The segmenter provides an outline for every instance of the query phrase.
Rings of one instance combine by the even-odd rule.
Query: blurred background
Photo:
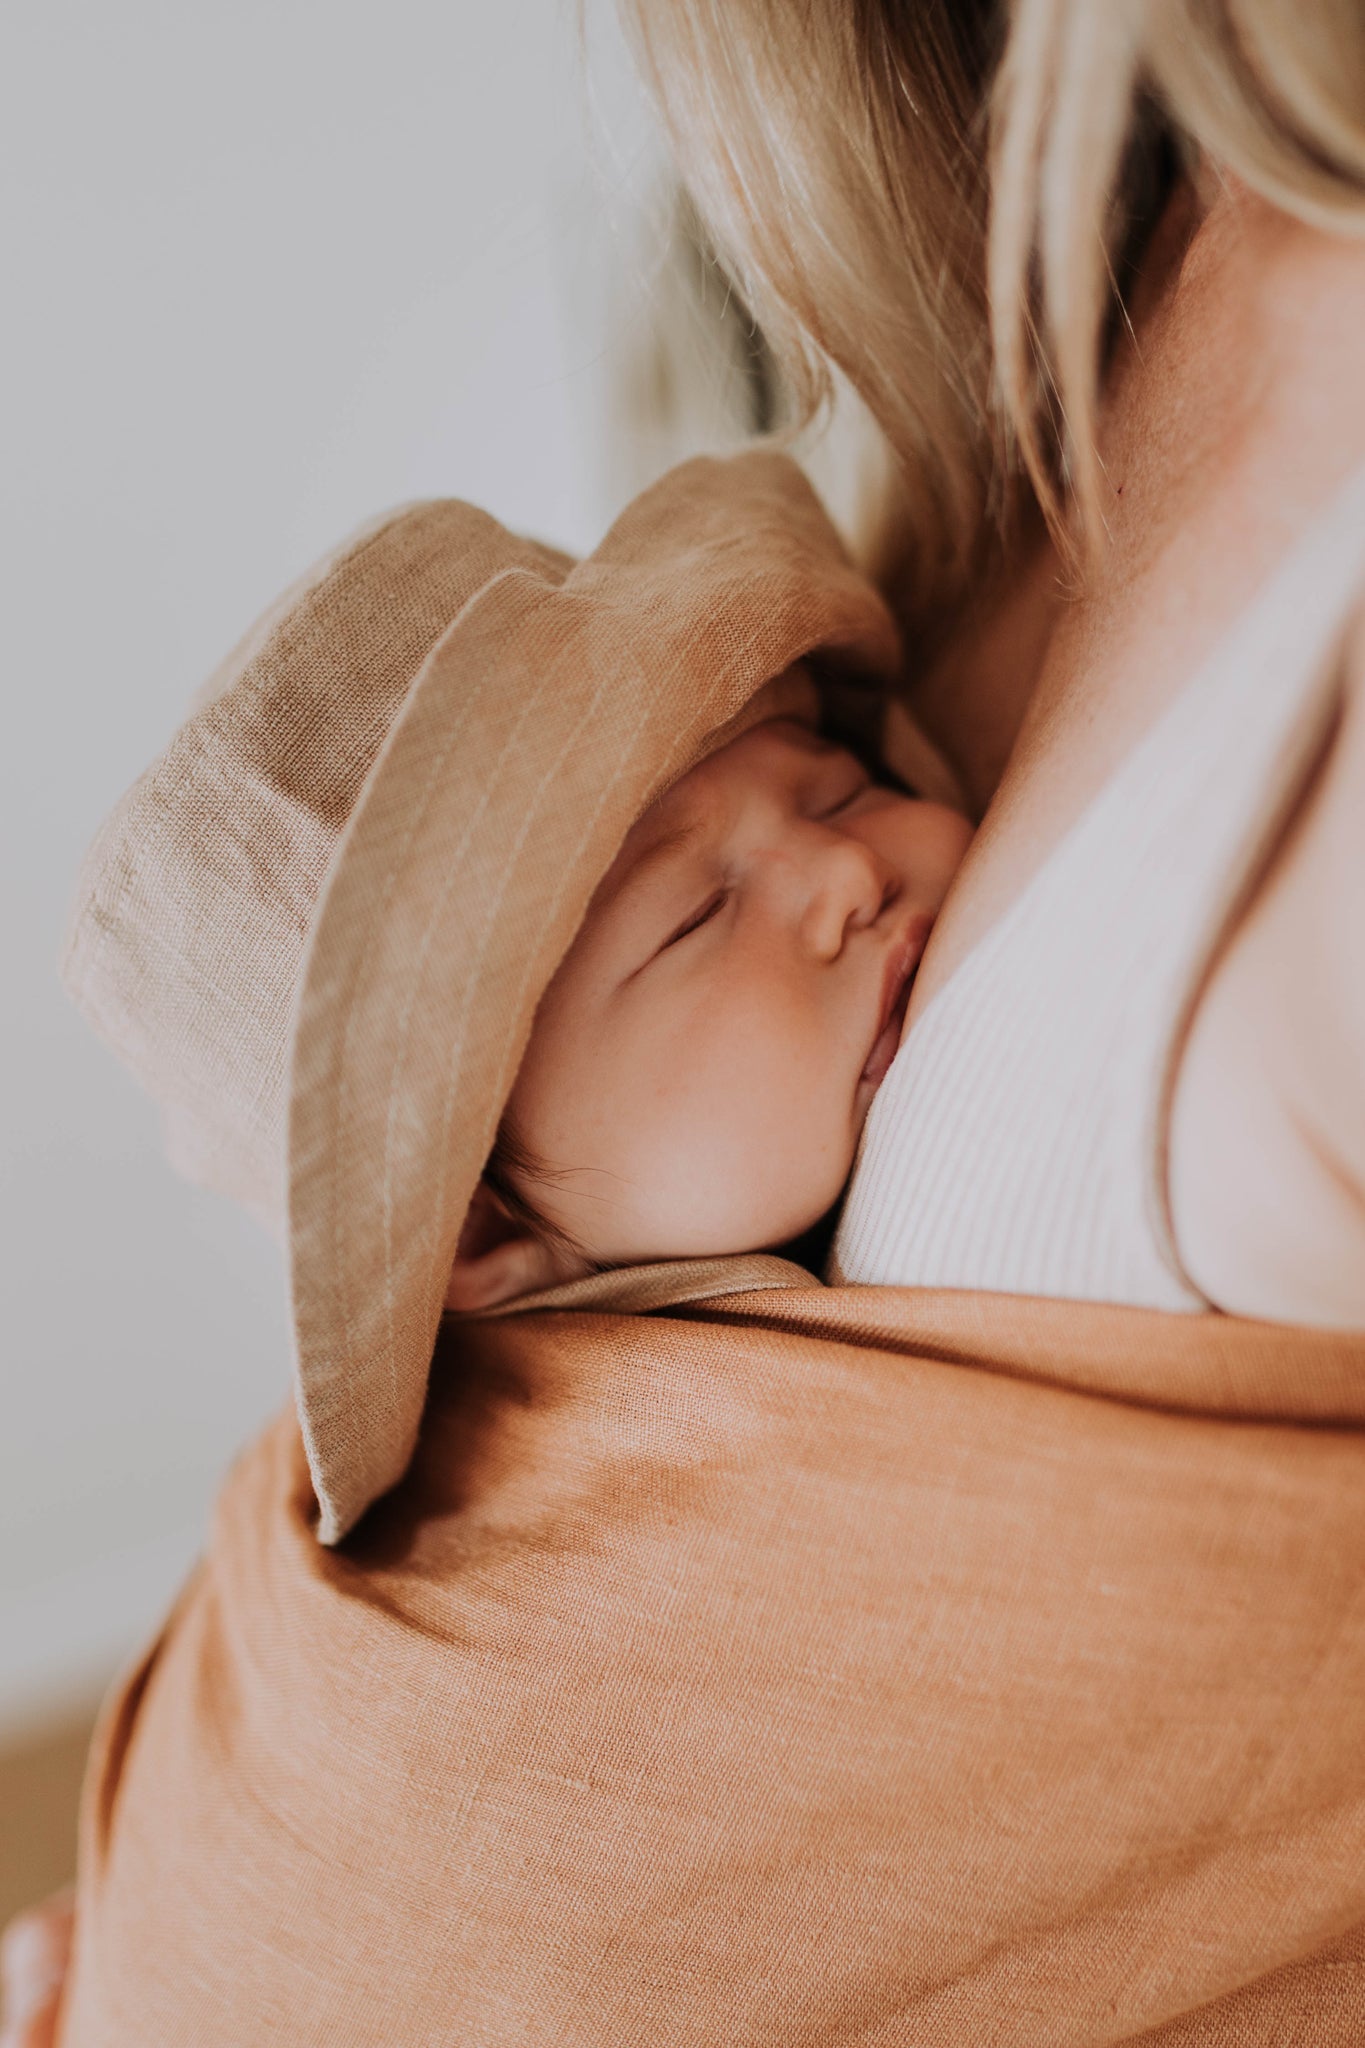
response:
[[[8,640],[3,806],[5,892],[3,1422],[0,1426],[0,1919],[69,1874],[76,1788],[95,1702],[153,1627],[201,1545],[212,1495],[231,1455],[289,1394],[283,1272],[275,1246],[226,1204],[177,1182],[161,1161],[154,1111],[64,1001],[55,967],[82,850],[105,812],[171,735],[196,687],[271,597],[349,528],[382,507],[425,494],[467,495],[515,526],[581,551],[634,490],[691,447],[734,441],[766,415],[761,348],[674,193],[609,9],[559,0],[390,0],[381,8],[319,0],[240,0],[232,7],[53,0],[9,12],[0,39],[3,265],[3,569]]]

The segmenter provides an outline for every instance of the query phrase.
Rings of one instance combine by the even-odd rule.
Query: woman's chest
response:
[[[986,1122],[971,1173],[949,1172],[956,1185],[999,1178],[989,1241],[1022,1232],[1012,1284],[1018,1291],[1081,1292],[1088,1250],[1064,1273],[1066,1239],[1079,1246],[1114,1200],[1100,1294],[1133,1274],[1134,1297],[1162,1306],[1163,1269],[1190,1274],[1207,1297],[1245,1312],[1303,1317],[1302,1292],[1264,1290],[1265,1242],[1288,1243],[1283,1190],[1292,1188],[1317,1261],[1332,1236],[1365,1272],[1365,1221],[1303,1134],[1301,1070],[1312,1034],[1286,1031],[1281,993],[1302,914],[1285,910],[1285,851],[1331,781],[1314,771],[1327,737],[1329,643],[1356,603],[1365,565],[1365,492],[1349,481],[1365,464],[1365,415],[1336,306],[1324,340],[1265,309],[1263,286],[1206,263],[1116,380],[1107,427],[1110,536],[1083,598],[1059,606],[1008,764],[925,959],[909,1014],[895,1152],[952,1156],[972,1115]],[[1023,1212],[1054,1215],[1036,1255],[1059,1270],[1042,1286],[1030,1268]],[[1021,1204],[1005,1163],[1012,1152],[1037,1182]],[[1337,302],[1349,302],[1365,267],[1352,251]],[[1094,1205],[1077,1187],[1082,1156],[1097,1189]],[[970,1040],[980,1072],[951,1049]],[[948,1085],[963,1098],[957,1106],[933,1099]],[[1198,1254],[1213,1241],[1217,1270]]]

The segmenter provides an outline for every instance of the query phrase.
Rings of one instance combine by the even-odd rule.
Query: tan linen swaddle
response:
[[[87,1800],[78,1950],[66,2048],[479,2044],[481,2048],[864,2044],[1349,2044],[1365,2024],[1365,1415],[1359,1348],[1322,1333],[995,1297],[796,1287],[743,1293],[649,1317],[587,1308],[513,1316],[447,1333],[412,1472],[337,1551],[315,1543],[308,1473],[291,1419],[245,1456],[225,1490],[207,1560],[149,1662],[110,1710]]]
[[[1201,1317],[916,1290],[827,1288],[769,1256],[603,1275],[508,1315],[444,1327],[427,1386],[442,1274],[543,986],[629,820],[671,776],[761,711],[769,682],[806,654],[884,675],[896,656],[890,626],[789,465],[764,455],[687,469],[633,506],[595,557],[573,569],[460,508],[407,515],[320,573],[134,793],[91,857],[71,959],[76,994],[196,1137],[179,1156],[288,1220],[300,1406],[243,1456],[223,1492],[207,1557],[148,1657],[108,1705],[87,1789],[66,2048],[215,2048],[215,2044],[668,2044],[1343,2042],[1365,2029],[1365,1351],[1356,1339]],[[156,918],[199,866],[219,892],[212,916]],[[258,979],[235,981],[199,930],[248,933]],[[245,756],[260,829],[244,835],[222,767]],[[296,736],[333,725],[311,757],[339,765],[314,803]],[[285,872],[256,902],[263,846]],[[320,659],[341,631],[349,673]]]

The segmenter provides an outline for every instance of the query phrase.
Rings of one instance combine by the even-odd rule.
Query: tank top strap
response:
[[[1192,1311],[1208,1306],[1182,1270],[1167,1224],[1164,1121],[1173,1065],[1189,1010],[1233,910],[1306,781],[1336,707],[1340,683],[1335,655],[1365,574],[1365,468],[1317,519],[1152,730],[1137,744],[1023,891],[915,1022],[872,1107],[832,1253],[831,1278],[847,1282],[976,1288]]]

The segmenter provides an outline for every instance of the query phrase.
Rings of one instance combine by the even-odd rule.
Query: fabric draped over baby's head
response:
[[[751,723],[808,701],[811,684],[791,671],[812,656],[846,687],[878,695],[900,660],[897,634],[881,598],[852,565],[802,472],[785,456],[760,451],[684,465],[632,503],[591,556],[576,564],[455,500],[415,506],[374,524],[285,594],[223,667],[181,732],[111,816],[86,861],[64,969],[70,993],[162,1106],[175,1163],[260,1213],[287,1242],[299,1402],[324,1541],[337,1540],[404,1469],[415,1441],[457,1237],[528,1039],[535,1008],[632,822],[673,780]]]

